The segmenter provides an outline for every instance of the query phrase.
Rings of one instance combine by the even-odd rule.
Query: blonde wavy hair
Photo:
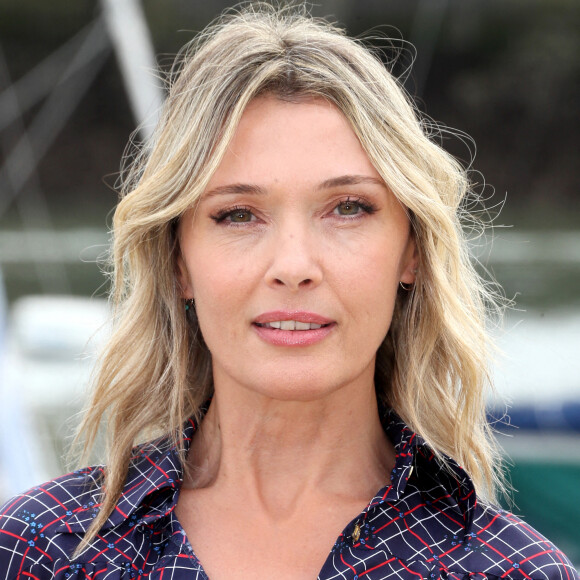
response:
[[[154,137],[132,157],[128,168],[122,175],[122,198],[114,215],[113,274],[114,333],[102,358],[88,410],[80,429],[85,436],[85,449],[90,449],[105,418],[108,441],[105,493],[100,511],[84,541],[85,546],[107,520],[122,491],[136,442],[162,432],[179,445],[181,428],[188,417],[199,415],[201,406],[212,395],[211,355],[205,345],[194,314],[184,316],[184,301],[176,278],[177,224],[185,211],[195,205],[220,162],[249,101],[267,92],[283,99],[323,98],[336,106],[348,120],[375,168],[408,212],[419,253],[419,268],[413,290],[398,295],[391,327],[378,353],[375,376],[377,396],[396,411],[444,461],[446,455],[455,459],[472,477],[480,498],[493,502],[499,481],[497,457],[485,415],[489,343],[485,317],[495,298],[479,277],[470,260],[461,220],[470,186],[465,170],[434,141],[435,125],[420,116],[400,84],[372,50],[328,22],[312,18],[304,8],[276,8],[261,2],[225,13],[187,45],[169,75],[169,93]]]

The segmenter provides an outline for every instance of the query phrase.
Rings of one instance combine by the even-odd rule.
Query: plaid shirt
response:
[[[387,482],[358,517],[347,525],[337,539],[318,576],[319,580],[343,579],[444,580],[480,580],[502,578],[524,579],[579,580],[579,576],[563,553],[531,527],[510,513],[477,503],[472,483],[464,471],[453,462],[451,471],[444,469],[422,441],[391,411],[384,420],[385,429],[396,449],[396,464]],[[164,439],[139,447],[118,505],[96,539],[78,560],[71,561],[71,554],[98,511],[102,467],[92,467],[77,471],[34,488],[10,501],[0,509],[0,580],[27,579],[70,579],[127,580],[131,578],[166,579],[208,579],[174,513],[183,472],[177,452]],[[196,426],[191,420],[183,430],[185,446],[189,445]]]

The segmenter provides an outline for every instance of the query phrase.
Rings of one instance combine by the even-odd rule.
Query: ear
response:
[[[413,232],[410,232],[409,238],[401,262],[401,268],[400,281],[406,284],[412,284],[415,282],[419,261],[419,256],[415,239]]]
[[[180,251],[178,251],[176,263],[176,274],[177,282],[179,286],[181,293],[181,297],[185,299],[193,299],[194,297],[193,288],[189,274],[186,266],[185,261]]]

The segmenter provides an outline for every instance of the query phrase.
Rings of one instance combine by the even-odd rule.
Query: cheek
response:
[[[203,239],[199,240],[194,238],[191,244],[187,264],[196,293],[200,299],[232,294],[235,287],[244,283],[244,277],[248,270],[247,265],[244,261],[244,256],[228,247],[223,247],[215,243],[203,243]]]
[[[252,285],[251,276],[248,265],[236,260],[213,253],[205,253],[202,258],[191,261],[192,280],[195,291],[196,310],[201,330],[208,347],[212,350],[212,344],[218,344],[226,338],[235,337],[239,332],[240,325],[236,323],[244,320],[246,310]]]
[[[393,296],[396,292],[400,275],[401,263],[401,252],[396,249],[385,247],[385,243],[379,244],[368,243],[359,245],[356,252],[351,252],[348,259],[341,253],[335,254],[334,269],[337,275],[342,278],[352,291],[359,294],[366,293],[371,297],[376,296]]]
[[[382,245],[369,245],[361,247],[359,253],[347,264],[339,259],[335,266],[342,290],[343,296],[348,296],[349,308],[356,317],[355,322],[363,324],[369,332],[376,333],[383,338],[389,328],[396,299],[400,272],[400,254],[389,250]]]

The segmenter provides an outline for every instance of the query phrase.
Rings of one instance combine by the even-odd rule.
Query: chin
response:
[[[349,376],[337,377],[329,377],[327,372],[298,371],[294,370],[283,373],[279,372],[263,377],[252,384],[252,389],[274,400],[288,402],[311,402],[320,401],[333,396],[342,390],[348,390],[353,383],[353,377]]]

